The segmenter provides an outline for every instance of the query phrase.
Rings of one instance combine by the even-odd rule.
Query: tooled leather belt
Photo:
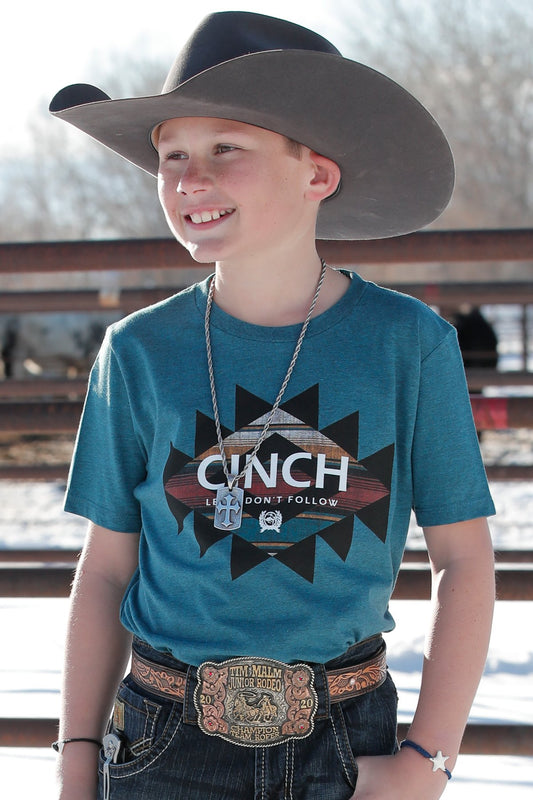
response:
[[[307,664],[287,664],[271,659],[245,657],[219,662],[205,662],[198,667],[194,697],[194,701],[198,714],[198,724],[205,734],[219,736],[233,743],[248,746],[268,746],[277,744],[288,739],[304,738],[312,732],[318,704],[314,683],[314,670]],[[338,702],[370,692],[383,684],[387,676],[386,649],[384,644],[373,657],[359,664],[326,671],[330,703]],[[131,675],[136,682],[154,694],[183,702],[185,698],[187,673],[150,661],[134,650],[132,654]]]

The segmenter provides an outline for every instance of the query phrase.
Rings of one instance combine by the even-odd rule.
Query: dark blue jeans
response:
[[[315,669],[315,685],[319,699],[314,731],[306,738],[268,747],[243,747],[203,733],[197,726],[193,695],[195,681],[188,681],[184,703],[174,702],[149,693],[128,675],[122,683],[117,696],[119,712],[110,725],[110,731],[119,733],[124,742],[121,757],[125,762],[110,765],[110,800],[348,800],[353,794],[357,778],[356,757],[364,755],[392,754],[397,749],[396,730],[397,693],[390,674],[382,686],[362,696],[330,704],[322,668]],[[345,654],[325,664],[328,669],[357,664],[370,658],[382,644],[382,637],[375,637],[349,649]],[[135,646],[139,653],[152,661],[184,671],[188,668],[171,657],[136,641]],[[100,756],[98,800],[103,800],[102,755]]]

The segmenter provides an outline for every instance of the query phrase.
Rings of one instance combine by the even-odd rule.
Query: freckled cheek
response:
[[[164,202],[165,195],[168,190],[166,181],[164,177],[161,173],[158,173],[157,180],[157,191],[159,200],[162,206]]]
[[[170,180],[159,173],[158,178],[158,184],[157,188],[159,201],[163,209],[167,215],[174,215],[176,206],[177,194],[175,181]]]

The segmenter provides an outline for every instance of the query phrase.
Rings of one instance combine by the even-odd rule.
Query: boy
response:
[[[435,122],[409,94],[383,76],[342,57],[328,41],[304,28],[262,15],[230,12],[209,16],[186,44],[158,97],[113,101],[94,87],[69,86],[54,98],[50,110],[158,177],[159,197],[172,232],[198,262],[216,262],[214,277],[111,327],[93,370],[67,493],[66,509],[89,518],[89,532],[73,590],[59,739],[61,799],[127,798],[341,800],[345,798],[439,798],[450,776],[487,650],[493,598],[492,556],[485,516],[494,512],[481,462],[455,336],[451,327],[420,303],[326,266],[318,257],[314,239],[391,237],[431,222],[447,204],[454,178],[449,146]],[[433,611],[418,707],[406,743],[396,745],[396,692],[386,669],[382,633],[394,627],[387,605],[399,567],[412,506],[425,533],[433,571]],[[98,755],[114,697],[113,717]],[[131,672],[121,681],[131,654]]]

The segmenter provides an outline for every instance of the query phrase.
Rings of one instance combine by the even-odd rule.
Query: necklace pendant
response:
[[[230,531],[236,530],[241,527],[244,502],[244,490],[235,485],[231,489],[228,485],[217,489],[215,504],[214,527],[221,530]]]

